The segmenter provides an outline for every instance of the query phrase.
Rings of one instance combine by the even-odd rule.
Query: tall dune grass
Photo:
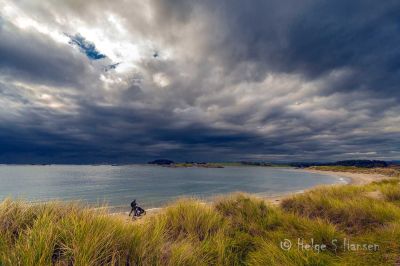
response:
[[[0,265],[373,265],[393,265],[400,257],[400,213],[398,201],[398,181],[387,181],[359,187],[354,186],[322,187],[284,200],[281,206],[270,206],[264,200],[245,194],[233,194],[216,199],[213,204],[205,204],[195,199],[182,199],[168,206],[158,213],[133,222],[126,217],[118,215],[110,215],[103,209],[94,210],[76,203],[51,202],[46,204],[32,205],[8,199],[0,203]],[[355,243],[376,243],[379,247],[379,251],[374,252],[362,250],[346,251],[341,243],[346,239],[350,239]],[[326,250],[320,252],[299,250],[295,245],[299,237],[307,242],[322,243],[326,244]],[[284,239],[291,241],[294,246],[289,250],[281,249],[281,243]],[[371,198],[368,193],[377,191],[382,194],[382,198]],[[338,247],[331,243],[332,239],[337,239]]]

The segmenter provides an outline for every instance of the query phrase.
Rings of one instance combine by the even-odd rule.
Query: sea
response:
[[[236,192],[243,192],[255,194],[262,197],[270,197],[290,193],[296,193],[317,185],[346,183],[348,181],[340,177],[325,174],[311,173],[301,169],[273,167],[238,166],[229,166],[222,168],[202,168],[198,167],[182,168],[176,168],[151,165],[141,165],[0,165],[0,201],[6,198],[19,199],[35,203],[53,200],[68,201],[78,201],[94,207],[106,206],[115,211],[124,211],[129,210],[130,202],[134,199],[145,208],[159,208],[182,197],[193,197],[207,201],[224,194]]]

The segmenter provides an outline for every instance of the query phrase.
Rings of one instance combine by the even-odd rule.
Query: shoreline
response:
[[[380,181],[388,178],[387,176],[380,174],[358,173],[339,171],[330,171],[311,169],[302,169],[305,171],[311,173],[324,174],[332,176],[346,178],[350,181],[346,184],[353,185],[363,185],[368,184],[375,181]]]
[[[314,173],[327,175],[332,176],[339,179],[346,178],[345,183],[340,184],[340,183],[325,184],[324,186],[347,185],[363,185],[368,184],[375,181],[380,181],[389,177],[379,174],[357,173],[339,171],[329,171],[310,169],[296,169],[310,173]],[[264,200],[268,203],[272,205],[278,205],[285,199],[289,197],[293,196],[297,194],[302,194],[317,187],[322,185],[316,185],[304,190],[298,191],[287,192],[279,195],[270,195],[272,196],[265,195],[261,196],[256,194],[256,196]],[[164,207],[157,207],[146,210],[148,214],[152,215],[160,212],[166,208]],[[130,212],[117,212],[115,213],[110,213],[110,215],[126,215]],[[204,204],[212,204],[213,200],[204,202]]]
[[[340,171],[328,171],[312,169],[300,169],[306,172],[313,173],[322,174],[332,176],[338,178],[345,178],[347,183],[339,184],[330,184],[324,186],[345,185],[365,185],[371,183],[375,181],[380,181],[388,178],[387,176],[380,174],[356,173]],[[279,205],[283,199],[293,196],[297,194],[301,194],[313,189],[321,185],[317,185],[307,189],[303,191],[293,192],[286,193],[282,195],[273,196],[269,197],[268,196],[264,197],[263,196],[264,200],[273,205]]]

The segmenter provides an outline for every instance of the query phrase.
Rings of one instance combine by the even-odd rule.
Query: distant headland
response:
[[[373,168],[380,167],[384,168],[397,163],[393,162],[388,162],[380,160],[344,160],[333,162],[286,162],[282,163],[272,162],[266,162],[262,161],[258,162],[252,161],[226,162],[192,162],[194,161],[186,162],[175,162],[169,159],[157,159],[152,161],[148,162],[148,164],[179,168],[180,167],[184,168],[191,167],[214,168],[222,168],[226,166],[250,166],[273,167],[289,167],[304,168],[318,166],[339,166],[354,167]]]
[[[179,168],[187,168],[191,167],[208,168],[224,168],[224,165],[221,163],[200,162],[181,162],[177,163],[171,160],[167,159],[159,159],[152,161],[148,162],[148,164],[157,165],[168,167]]]

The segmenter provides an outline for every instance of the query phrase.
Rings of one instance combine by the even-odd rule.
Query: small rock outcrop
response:
[[[148,164],[163,165],[170,165],[175,163],[171,160],[165,159],[159,159],[152,161],[148,162]]]

